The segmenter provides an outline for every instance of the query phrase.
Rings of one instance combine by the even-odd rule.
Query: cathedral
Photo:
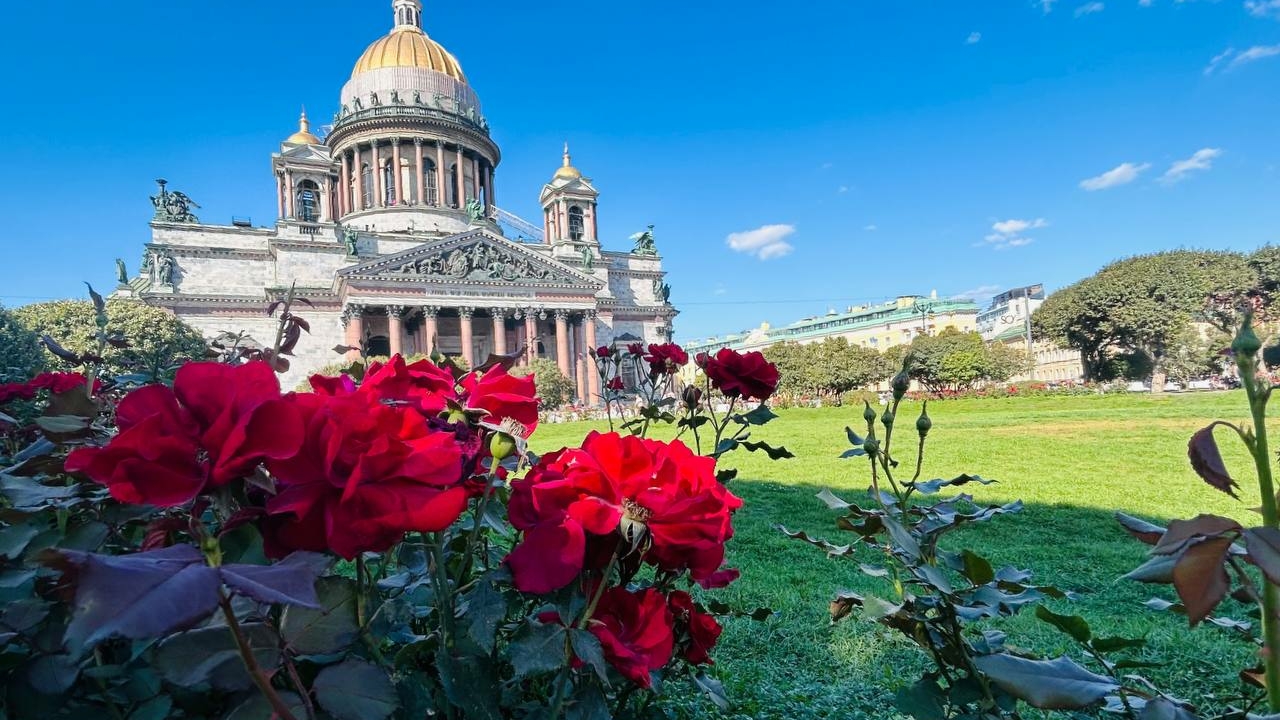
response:
[[[540,191],[541,229],[498,208],[496,186],[501,155],[475,93],[456,58],[423,31],[420,0],[393,0],[394,27],[364,51],[342,89],[332,126],[322,138],[312,132],[306,113],[272,158],[279,218],[271,228],[253,227],[248,221],[216,226],[198,220],[193,200],[159,182],[151,231],[138,276],[123,273],[116,294],[164,307],[211,338],[230,332],[266,348],[273,345],[277,326],[264,310],[291,290],[308,302],[294,309],[310,323],[311,332],[300,340],[282,384],[288,388],[319,367],[342,360],[334,347],[362,347],[369,355],[442,353],[475,365],[490,353],[549,358],[575,383],[579,399],[591,403],[602,390],[588,355],[595,346],[670,340],[674,310],[651,229],[634,235],[623,250],[604,250],[598,232],[598,190],[573,164],[566,145],[562,164]]]

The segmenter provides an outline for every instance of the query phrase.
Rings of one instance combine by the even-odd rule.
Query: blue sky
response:
[[[536,219],[538,192],[558,164],[561,141],[571,141],[575,162],[601,189],[600,224],[607,248],[627,249],[627,235],[652,223],[670,274],[680,339],[743,329],[767,320],[779,325],[833,307],[909,293],[980,294],[1028,283],[1068,284],[1115,257],[1173,247],[1250,249],[1280,237],[1280,0],[994,0],[920,3],[822,0],[796,5],[728,1],[620,3],[492,1],[480,5],[425,1],[424,24],[463,64],[503,149],[497,192],[505,209]],[[20,3],[2,11],[10,33],[0,48],[7,84],[0,129],[6,172],[0,175],[0,208],[6,221],[0,300],[9,305],[82,294],[82,279],[110,288],[117,255],[135,268],[148,232],[154,178],[163,177],[201,203],[203,220],[227,223],[233,214],[267,224],[276,212],[269,159],[305,104],[318,122],[329,118],[356,57],[392,23],[389,0],[164,3],[118,0],[114,2]]]

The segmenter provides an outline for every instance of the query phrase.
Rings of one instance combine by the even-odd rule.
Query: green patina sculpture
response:
[[[358,238],[358,231],[354,228],[345,226],[342,230],[342,236],[346,249],[347,256],[354,257],[358,256],[358,248],[357,244]]]
[[[581,252],[584,270],[589,271],[593,270],[594,266],[594,254],[589,246],[584,245]]]
[[[479,222],[485,219],[485,209],[483,204],[476,198],[472,197],[467,200],[464,207],[465,211],[472,222]]]
[[[665,283],[660,279],[653,280],[653,292],[656,299],[663,304],[669,304],[671,288],[669,284]]]
[[[646,231],[640,232],[631,236],[630,239],[635,244],[631,254],[653,256],[657,255],[653,232],[654,226],[650,224]]]
[[[150,198],[156,211],[152,220],[166,222],[189,223],[199,223],[198,218],[191,212],[191,208],[201,207],[182,192],[171,192],[166,189],[167,181],[163,179],[158,179],[159,194]]]
[[[124,260],[120,258],[115,258],[116,275],[118,284],[122,286],[128,284],[128,276],[126,266]]]

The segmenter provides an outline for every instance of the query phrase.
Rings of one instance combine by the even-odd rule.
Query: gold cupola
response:
[[[288,145],[321,145],[322,141],[317,136],[310,132],[310,124],[304,107],[299,118],[299,129],[285,140],[283,144]]]
[[[454,56],[427,35],[421,27],[421,3],[417,0],[394,0],[395,25],[389,34],[373,42],[364,52],[355,65],[352,76],[378,69],[399,67],[428,69],[441,73],[463,83],[467,82],[461,66]]]
[[[563,165],[554,173],[554,179],[574,180],[582,177],[582,173],[572,165],[568,142],[564,143],[563,160]]]

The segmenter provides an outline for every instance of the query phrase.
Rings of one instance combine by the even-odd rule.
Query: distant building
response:
[[[938,300],[935,294],[928,297],[909,295],[884,303],[848,307],[843,313],[832,310],[822,316],[806,318],[777,329],[764,322],[760,327],[740,333],[694,340],[683,344],[690,353],[713,352],[726,347],[742,351],[761,350],[779,342],[793,342],[805,344],[843,337],[852,345],[880,349],[908,343],[923,332],[932,335],[950,327],[966,333],[977,328],[978,304],[968,300]]]
[[[1048,341],[1034,341],[1031,335],[1031,317],[1046,299],[1043,285],[1037,284],[1008,290],[993,297],[991,304],[977,316],[977,330],[988,342],[997,342],[1024,350],[1035,359],[1033,372],[1013,377],[1012,381],[1032,380],[1050,382],[1079,381],[1083,376],[1083,366],[1079,352]]]
[[[977,330],[985,340],[991,341],[1015,329],[1026,335],[1031,315],[1043,304],[1045,297],[1043,285],[1037,284],[1008,290],[993,297],[990,306],[977,315]]]

